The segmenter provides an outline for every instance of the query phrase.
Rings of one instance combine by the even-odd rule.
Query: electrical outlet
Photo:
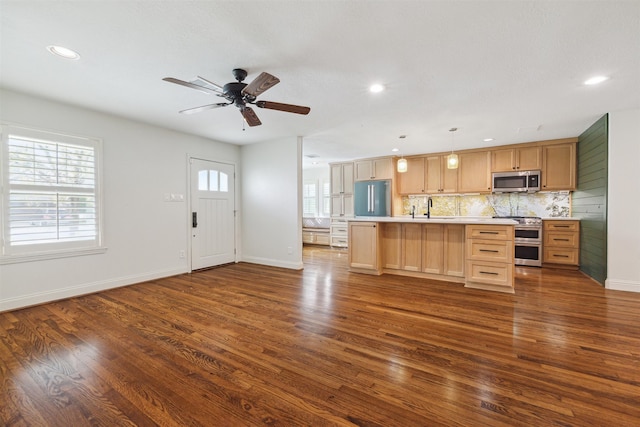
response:
[[[287,253],[290,255],[292,255],[293,251],[292,247],[290,246],[288,247],[287,248]]]
[[[180,259],[184,259],[186,255],[185,256],[185,252],[184,250],[180,250],[179,253],[179,257]]]

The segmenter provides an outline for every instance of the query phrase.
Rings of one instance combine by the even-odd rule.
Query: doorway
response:
[[[191,212],[191,270],[207,268],[235,261],[236,250],[235,237],[235,165],[194,158],[190,158]]]

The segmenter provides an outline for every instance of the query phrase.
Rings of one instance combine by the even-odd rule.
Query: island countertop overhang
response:
[[[434,217],[428,218],[424,216],[417,216],[413,219],[410,215],[408,216],[378,217],[367,217],[363,216],[348,218],[348,221],[369,222],[392,223],[423,223],[446,224],[475,224],[498,225],[515,225],[519,223],[511,219],[484,217]]]

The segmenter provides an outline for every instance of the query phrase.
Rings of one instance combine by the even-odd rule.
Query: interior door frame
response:
[[[233,166],[234,172],[234,191],[233,195],[234,199],[234,238],[235,246],[234,263],[238,263],[240,252],[239,227],[238,202],[237,198],[238,192],[238,183],[236,179],[237,173],[237,162],[212,159],[205,156],[194,155],[187,153],[186,158],[187,168],[187,194],[186,207],[185,211],[188,243],[186,260],[188,269],[188,273],[192,273],[192,255],[193,235],[191,230],[192,226],[192,216],[191,212],[192,200],[192,187],[191,183],[192,169],[191,159],[225,164]]]

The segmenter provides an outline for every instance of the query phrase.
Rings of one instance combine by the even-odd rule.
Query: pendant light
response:
[[[454,133],[458,129],[454,127],[449,130],[451,133],[452,137],[452,141],[451,146],[452,144],[452,149],[451,153],[447,157],[447,168],[450,169],[457,169],[459,163],[458,159],[458,155],[454,153],[453,149],[454,147]]]
[[[400,173],[406,173],[408,169],[408,165],[407,161],[403,156],[401,152],[401,157],[397,162],[397,172]],[[400,135],[399,138],[402,139],[406,138],[406,135]]]

